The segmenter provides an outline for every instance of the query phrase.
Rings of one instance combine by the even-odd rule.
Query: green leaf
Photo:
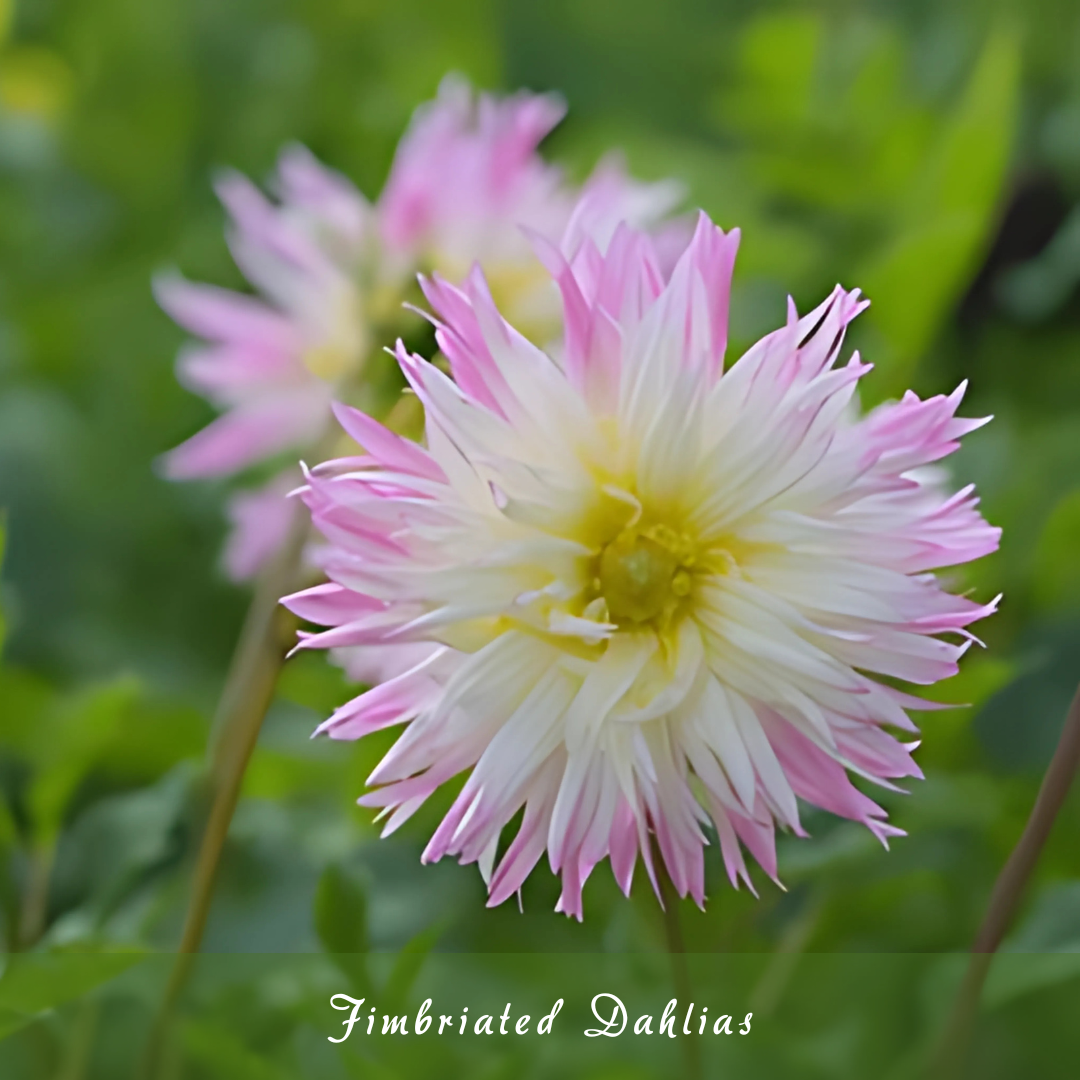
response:
[[[16,843],[17,839],[17,827],[6,798],[4,796],[2,789],[0,789],[0,852]]]
[[[924,715],[918,722],[926,735],[922,752],[923,767],[958,766],[970,758],[975,738],[972,722],[978,711],[992,696],[1011,682],[1018,675],[1018,665],[1014,660],[990,653],[979,652],[973,656],[970,652],[963,660],[958,674],[924,690],[923,695],[929,700],[954,706],[948,709]]]
[[[0,44],[6,39],[9,33],[11,25],[14,8],[13,0],[0,0]]]
[[[748,92],[732,103],[739,105],[743,124],[765,127],[786,126],[800,121],[804,116],[811,100],[820,47],[825,31],[823,17],[815,12],[785,12],[761,16],[750,24],[741,41],[741,66]]]
[[[34,1020],[34,1016],[16,1010],[0,1007],[0,1040],[20,1030]]]
[[[184,1046],[189,1056],[212,1076],[228,1080],[282,1080],[289,1075],[267,1058],[255,1053],[226,1028],[207,1022],[191,1021],[184,1025],[183,1036]]]
[[[895,239],[856,276],[872,301],[871,323],[883,337],[886,383],[879,382],[880,391],[898,393],[970,276],[987,242],[1003,186],[1016,124],[1018,101],[1019,45],[1012,31],[1001,27],[988,37],[959,103],[940,134],[935,152],[913,185],[894,233]]]
[[[1037,256],[1003,273],[995,288],[996,295],[1009,314],[1021,322],[1036,322],[1048,318],[1066,304],[1080,279],[1080,207],[1074,207],[1051,241]]]
[[[888,363],[882,372],[888,379],[888,387],[877,384],[879,393],[899,393],[962,285],[974,251],[984,232],[980,217],[973,212],[956,211],[952,213],[922,217],[901,227],[895,239],[877,260],[857,275],[871,301],[872,325],[885,338],[881,345]]]
[[[341,1062],[347,1070],[349,1075],[357,1080],[404,1080],[401,1073],[368,1054],[362,1056],[353,1049],[346,1043],[337,1048]]]
[[[35,746],[38,767],[29,790],[28,801],[37,845],[47,846],[55,841],[71,798],[82,780],[110,745],[121,722],[139,695],[139,684],[133,677],[122,677],[110,683],[79,693],[59,707],[52,723],[43,727]]]
[[[323,873],[317,886],[314,907],[314,918],[317,935],[334,962],[349,979],[354,989],[366,996],[370,996],[371,985],[367,967],[368,938],[367,931],[367,900],[363,887],[336,865],[330,865]]]
[[[0,980],[0,1033],[6,1025],[14,1024],[13,1014],[23,1015],[28,1023],[36,1015],[75,999],[116,977],[142,961],[147,954],[137,950],[119,951],[56,950],[47,952],[19,953],[10,955]]]
[[[1080,978],[1080,951],[1051,953],[1002,953],[998,955],[988,975],[983,995],[983,1001],[986,1008],[997,1008],[1025,995]],[[1080,942],[1072,944],[1074,949],[1080,948]]]
[[[337,865],[331,865],[324,871],[317,886],[314,913],[316,931],[325,949],[331,953],[366,953],[368,949],[367,928],[367,902],[363,888]]]
[[[1068,608],[1080,604],[1080,491],[1079,487],[1060,499],[1047,520],[1037,546],[1034,564],[1033,592],[1036,602],[1043,608]]]
[[[1055,952],[1080,953],[1080,882],[1070,881],[1052,885],[1043,890],[1021,924],[1005,943],[1004,948],[1009,951],[1046,953]]]
[[[1017,675],[1018,664],[1009,658],[988,654],[978,653],[964,658],[958,674],[933,686],[923,693],[927,699],[959,707],[980,706],[993,694],[1006,685]],[[940,723],[940,717],[935,716],[933,723],[935,730]]]
[[[3,568],[3,563],[6,540],[6,515],[0,513],[0,572]],[[3,612],[2,604],[0,604],[0,653],[2,651],[6,635],[6,623]]]
[[[42,731],[49,722],[49,712],[53,707],[58,695],[43,679],[36,675],[14,667],[0,665],[0,714],[4,719],[4,745],[6,750],[20,756],[32,759],[37,755]]]
[[[294,657],[283,667],[276,691],[280,697],[312,710],[321,716],[328,715],[357,692],[355,686],[349,683],[342,669],[330,663],[325,656],[308,652]]]
[[[442,921],[423,930],[408,942],[399,953],[392,969],[385,988],[385,996],[391,1009],[403,1007],[425,961],[446,928]]]
[[[321,760],[261,747],[251,760],[244,778],[243,793],[245,798],[256,798],[279,802],[306,796],[323,795],[338,788],[344,760]]]

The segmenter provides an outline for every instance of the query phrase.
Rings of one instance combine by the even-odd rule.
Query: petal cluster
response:
[[[505,314],[518,329],[542,341],[559,332],[558,298],[525,233],[534,233],[573,246],[586,234],[603,250],[623,219],[645,227],[657,223],[679,200],[682,188],[671,181],[645,185],[629,179],[615,157],[604,160],[579,191],[567,184],[561,170],[546,163],[537,152],[538,145],[563,118],[566,106],[557,95],[522,92],[502,100],[475,94],[463,79],[449,75],[442,83],[437,99],[419,108],[399,148],[379,204],[379,223],[385,249],[395,257],[456,282],[462,280],[477,261],[484,266],[489,285]]]
[[[775,828],[801,833],[799,799],[864,824],[884,842],[898,831],[850,776],[884,784],[918,774],[909,709],[929,707],[877,677],[926,685],[952,675],[972,638],[966,627],[995,608],[947,592],[932,572],[993,551],[999,532],[982,521],[971,489],[947,492],[934,465],[981,423],[956,417],[962,391],[922,401],[912,394],[860,417],[853,394],[869,368],[856,354],[840,364],[845,328],[866,303],[841,287],[805,317],[790,308],[788,321],[724,370],[730,279],[739,234],[725,234],[702,215],[692,241],[668,276],[648,235],[621,226],[604,251],[587,238],[570,255],[538,240],[541,255],[562,294],[565,334],[558,347],[543,352],[503,318],[478,270],[459,287],[437,277],[423,282],[449,373],[398,346],[397,359],[426,412],[425,446],[401,439],[357,411],[339,407],[337,417],[366,453],[312,471],[303,496],[328,544],[322,562],[330,582],[284,599],[292,611],[330,629],[303,637],[300,648],[412,648],[415,664],[341,707],[319,730],[349,740],[397,724],[405,729],[371,776],[362,804],[383,809],[388,833],[406,821],[442,783],[467,770],[468,778],[423,855],[479,863],[494,905],[516,893],[544,852],[563,885],[558,909],[581,918],[583,882],[605,856],[624,891],[640,858],[655,886],[658,856],[679,893],[704,902],[704,847],[716,837],[731,884],[750,883],[745,852],[776,878]]]
[[[373,209],[347,179],[323,167],[302,147],[290,147],[281,154],[274,183],[279,200],[271,200],[243,176],[231,172],[221,178],[216,189],[230,216],[229,243],[235,261],[259,295],[243,294],[169,275],[154,282],[158,302],[173,319],[200,340],[182,348],[177,364],[179,381],[214,404],[223,414],[163,458],[164,473],[173,480],[228,476],[298,448],[314,445],[326,429],[335,389],[359,371],[372,347],[369,311],[375,222]],[[285,540],[291,513],[283,497],[300,479],[296,468],[288,468],[260,488],[235,493],[228,506],[232,527],[223,562],[234,579],[250,578]]]
[[[165,457],[166,474],[175,479],[229,475],[285,449],[309,443],[323,430],[335,383],[360,365],[370,348],[358,284],[363,253],[372,231],[371,208],[348,181],[321,166],[306,150],[294,146],[282,153],[276,180],[281,202],[272,202],[247,179],[232,172],[221,178],[216,189],[230,216],[229,246],[240,269],[261,295],[254,297],[168,275],[156,282],[157,297],[166,312],[202,341],[184,349],[177,362],[180,381],[224,411],[223,415]]]
[[[523,93],[504,99],[475,94],[463,80],[448,78],[435,101],[421,107],[402,140],[383,193],[373,206],[347,179],[321,166],[306,150],[292,146],[281,155],[270,199],[241,175],[227,174],[216,187],[231,219],[230,244],[236,263],[259,295],[241,294],[168,276],[156,282],[162,308],[201,341],[182,350],[178,365],[180,381],[222,410],[223,415],[164,457],[165,474],[176,479],[230,475],[282,453],[310,448],[328,426],[332,396],[358,376],[382,329],[407,317],[400,306],[418,269],[434,270],[451,280],[460,281],[476,261],[482,261],[508,310],[539,339],[558,335],[561,312],[556,290],[535,257],[523,229],[560,243],[587,233],[603,248],[621,219],[647,224],[663,218],[680,194],[672,184],[634,184],[614,161],[604,162],[580,191],[540,158],[537,145],[563,115],[557,98]],[[290,485],[291,472],[275,478],[262,490],[239,495],[230,509],[236,525],[225,560],[232,574],[250,575],[281,540],[289,518],[278,503],[280,490]]]

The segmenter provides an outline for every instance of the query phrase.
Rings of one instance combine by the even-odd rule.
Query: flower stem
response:
[[[190,975],[194,957],[200,948],[211,904],[217,870],[246,770],[273,697],[278,676],[295,630],[295,619],[279,603],[280,597],[295,588],[300,572],[302,554],[310,528],[307,508],[297,502],[286,543],[259,580],[232,661],[214,721],[209,752],[211,807],[197,859],[191,893],[178,953],[146,1049],[141,1074],[150,1080],[158,1073],[174,1007]]]
[[[280,555],[260,581],[246,619],[219,706],[212,735],[211,754],[211,777],[213,801],[196,866],[192,893],[179,950],[180,955],[196,953],[201,944],[221,854],[246,770],[273,697],[278,675],[291,641],[295,620],[279,603],[279,598],[294,586],[299,572],[301,554],[308,532],[307,508],[298,504],[286,543]]]
[[[661,895],[661,905],[668,951],[671,958],[673,982],[677,999],[688,1006],[693,999],[679,910],[681,900],[670,878],[662,858],[656,858],[657,877]],[[699,1039],[696,1032],[682,1039],[685,1080],[702,1080],[702,1070]]]
[[[1045,774],[1035,803],[1024,830],[995,883],[984,919],[973,945],[970,960],[942,1038],[931,1060],[930,1075],[944,1078],[957,1076],[965,1058],[973,1030],[983,986],[995,953],[1009,928],[1054,822],[1067,796],[1080,763],[1080,690],[1079,686],[1066,717],[1058,745]]]
[[[770,959],[750,993],[749,1003],[755,1014],[765,1019],[773,1015],[789,986],[799,962],[817,929],[825,904],[824,890],[821,889],[807,900],[803,909],[785,928]]]
[[[90,1066],[100,1013],[100,1001],[95,997],[89,996],[82,999],[78,1007],[65,1058],[58,1073],[58,1080],[85,1080]]]
[[[16,948],[27,951],[34,946],[43,934],[46,925],[50,883],[55,855],[55,841],[35,845],[29,852],[27,881],[21,907]]]

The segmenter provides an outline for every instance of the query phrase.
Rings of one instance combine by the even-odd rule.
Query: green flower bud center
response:
[[[653,535],[643,534],[629,529],[624,531],[602,550],[599,562],[598,586],[612,618],[644,622],[659,616],[689,593],[691,585],[690,573],[684,567],[689,561],[679,549],[683,546],[668,530],[649,530]]]

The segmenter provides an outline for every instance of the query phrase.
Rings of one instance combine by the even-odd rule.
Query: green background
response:
[[[8,29],[0,48],[0,506],[6,509],[0,697],[0,936],[8,950],[33,942],[0,976],[0,1076],[89,1080],[131,1076],[166,969],[140,952],[176,946],[201,816],[200,781],[209,720],[248,597],[219,573],[224,485],[161,481],[152,461],[209,420],[209,407],[177,386],[171,365],[182,335],[153,304],[148,281],[162,267],[237,287],[210,181],[221,165],[264,179],[283,143],[297,139],[376,196],[408,114],[452,68],[491,88],[560,89],[571,113],[544,150],[579,177],[613,144],[643,177],[677,176],[721,225],[744,228],[733,306],[734,353],[782,320],[787,292],[806,310],[839,281],[873,300],[852,338],[877,369],[864,383],[866,405],[913,387],[925,396],[970,378],[966,415],[996,415],[951,461],[958,479],[978,482],[987,518],[1005,529],[1001,552],[953,576],[956,588],[1006,600],[940,698],[969,706],[924,716],[923,782],[883,801],[908,836],[886,853],[858,826],[808,813],[809,841],[780,841],[781,892],[759,874],[760,899],[728,888],[716,852],[708,853],[708,910],[680,912],[703,996],[757,1002],[754,1035],[706,1065],[716,1075],[864,1077],[909,1068],[941,1019],[960,967],[947,954],[971,943],[995,876],[1022,828],[1080,670],[1080,7],[1069,0],[752,3],[665,0],[32,0],[0,14]],[[407,1049],[335,1050],[324,1039],[340,1022],[327,997],[356,983],[414,1007],[431,986],[459,984],[460,999],[524,1000],[550,985],[581,1008],[601,989],[642,1001],[667,979],[660,914],[647,889],[624,901],[603,865],[587,885],[583,926],[552,913],[558,884],[542,866],[524,887],[524,906],[487,911],[475,867],[419,866],[419,852],[448,799],[442,796],[384,843],[354,801],[386,742],[309,742],[312,727],[351,691],[320,656],[290,661],[246,780],[208,929],[209,961],[199,970],[174,1047],[175,1078],[526,1076],[640,1077],[672,1075],[672,1062],[627,1040],[581,1040],[576,1020],[546,1051],[409,1039]],[[1074,1076],[1080,972],[1080,796],[1065,806],[1007,948],[1018,953],[993,972],[978,1047],[978,1076]]]

